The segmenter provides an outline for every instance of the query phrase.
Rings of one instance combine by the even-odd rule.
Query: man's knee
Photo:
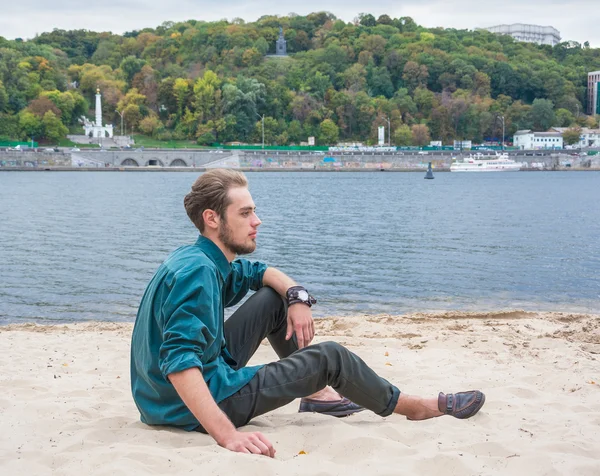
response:
[[[336,342],[332,341],[326,341],[315,345],[318,347],[320,353],[329,359],[334,359],[338,360],[343,355],[349,352],[344,346]]]
[[[272,288],[268,286],[264,286],[257,291],[254,296],[255,296],[268,302],[271,301],[273,302],[273,305],[281,306],[285,304],[284,298]]]
[[[287,315],[287,304],[284,298],[272,288],[267,286],[265,286],[260,289],[254,294],[253,298],[260,299],[266,308],[274,310],[278,314],[282,314],[285,318]]]

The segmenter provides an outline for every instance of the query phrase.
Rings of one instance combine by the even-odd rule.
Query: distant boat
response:
[[[462,159],[454,159],[450,168],[451,172],[496,172],[517,171],[521,170],[522,164],[511,159],[510,159],[506,153],[501,154],[497,154],[494,156],[487,156],[480,153],[476,153]]]
[[[430,161],[428,164],[428,168],[426,174],[424,178],[427,179],[434,179],[432,168],[432,165]]]

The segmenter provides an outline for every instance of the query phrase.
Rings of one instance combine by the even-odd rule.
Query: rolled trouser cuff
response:
[[[387,407],[386,408],[383,412],[377,413],[379,416],[386,417],[392,414],[396,406],[401,392],[400,391],[397,387],[391,384],[390,385],[392,389],[392,395],[389,402]]]

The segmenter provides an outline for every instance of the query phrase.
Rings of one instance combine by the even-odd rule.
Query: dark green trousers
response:
[[[225,323],[225,336],[227,348],[237,363],[237,368],[244,367],[266,337],[281,360],[262,367],[251,381],[236,393],[217,404],[237,428],[243,426],[255,417],[285,405],[297,398],[308,396],[330,385],[343,396],[382,416],[391,415],[400,395],[399,389],[378,375],[359,357],[336,342],[325,342],[308,346],[299,350],[295,338],[285,341],[287,326],[287,304],[273,289],[266,287],[253,294]],[[204,432],[203,427],[197,429]]]

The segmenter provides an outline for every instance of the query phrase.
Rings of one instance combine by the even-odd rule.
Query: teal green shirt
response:
[[[250,289],[257,290],[262,286],[262,279],[267,266],[262,263],[239,259],[230,264],[222,252],[211,240],[200,236],[194,245],[184,246],[173,252],[158,269],[145,291],[138,312],[133,332],[131,348],[131,382],[133,397],[140,412],[142,422],[152,425],[170,425],[192,430],[200,424],[180,398],[167,376],[172,373],[195,367],[200,369],[211,393],[217,403],[234,394],[251,380],[261,366],[244,367],[236,371],[231,367],[237,364],[226,349],[224,335],[224,308],[238,303]]]

